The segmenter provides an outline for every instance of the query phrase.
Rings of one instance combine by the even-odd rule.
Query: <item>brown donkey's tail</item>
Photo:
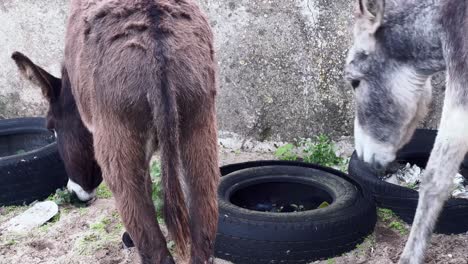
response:
[[[153,105],[153,109],[158,133],[158,139],[161,149],[161,162],[164,202],[163,213],[166,224],[171,235],[176,243],[176,250],[180,257],[185,260],[189,257],[190,232],[188,211],[181,183],[182,179],[182,166],[180,158],[179,141],[179,122],[176,98],[175,97],[175,92],[163,69],[159,79],[160,86],[158,90],[156,99]]]

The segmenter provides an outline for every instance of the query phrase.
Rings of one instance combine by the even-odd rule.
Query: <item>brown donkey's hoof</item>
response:
[[[135,246],[132,239],[128,233],[129,232],[124,232],[123,236],[122,237],[122,241],[125,249],[126,248],[130,248]]]
[[[134,243],[132,239],[126,230],[122,236],[122,241],[124,245],[124,248],[130,248],[135,247]],[[172,256],[167,256],[162,262],[161,264],[175,264],[174,260],[173,260]],[[146,263],[144,260],[143,263]]]

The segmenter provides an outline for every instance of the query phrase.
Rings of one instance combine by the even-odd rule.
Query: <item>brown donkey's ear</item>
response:
[[[60,91],[61,83],[61,79],[55,77],[50,74],[46,71],[40,67],[36,65],[26,56],[19,52],[14,52],[11,57],[15,62],[19,69],[21,74],[33,83],[41,88],[42,92],[46,99],[50,102],[56,99]]]

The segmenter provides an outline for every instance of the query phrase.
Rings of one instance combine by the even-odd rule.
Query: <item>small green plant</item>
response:
[[[106,217],[104,217],[101,221],[94,223],[90,225],[90,228],[97,231],[102,231],[100,232],[106,231],[106,227],[108,227],[111,223],[111,219]]]
[[[389,209],[382,208],[378,208],[378,215],[381,220],[385,222],[387,222],[395,218],[397,218],[396,214],[391,210]]]
[[[97,189],[96,193],[96,197],[102,199],[108,199],[112,197],[112,193],[106,184],[104,183],[105,182],[101,183]]]
[[[4,244],[7,246],[14,246],[19,242],[14,239],[11,239],[9,240]]]
[[[376,241],[375,234],[370,234],[372,235],[367,236],[362,243],[357,245],[355,253],[358,255],[367,254],[365,253],[369,250],[371,250],[375,247]]]
[[[80,207],[78,213],[79,211],[80,216],[83,216],[88,213],[89,209],[85,207]]]
[[[276,150],[275,154],[280,160],[284,160],[293,161],[297,160],[298,158],[297,154],[294,151],[295,147],[293,144],[289,143],[280,147]]]
[[[4,216],[5,214],[5,216],[15,212],[22,208],[21,206],[3,206],[1,207],[0,208],[0,216]]]
[[[387,227],[393,230],[398,232],[402,235],[404,235],[408,234],[408,229],[406,225],[392,210],[388,209],[379,208],[378,211],[378,215],[380,219],[384,222]]]
[[[419,182],[414,182],[416,183],[408,183],[406,186],[406,187],[414,190],[418,190],[419,186]]]
[[[116,212],[109,215],[104,216],[99,220],[89,225],[89,229],[84,235],[79,237],[74,243],[73,250],[76,250],[78,254],[83,255],[90,255],[94,254],[97,250],[108,247],[111,245],[116,244],[120,241],[122,233],[124,229],[122,224]]]
[[[51,195],[46,200],[53,201],[58,205],[61,206],[68,205],[72,205],[75,207],[81,208],[82,207],[86,207],[86,204],[80,201],[77,196],[70,192],[69,190],[65,189],[57,189],[55,194]]]
[[[326,166],[330,166],[339,165],[343,162],[343,158],[336,155],[335,151],[335,147],[333,143],[330,138],[322,134],[322,135],[317,136],[313,142],[307,140],[304,145],[304,161],[310,163],[320,164]]]
[[[55,223],[59,221],[60,221],[61,215],[60,211],[59,213],[58,213],[49,220],[50,223]]]
[[[53,201],[58,205],[71,204],[73,201],[73,197],[71,192],[70,192],[66,189],[57,189],[55,193],[50,196],[49,196],[47,200]]]
[[[329,259],[327,259],[327,264],[335,264],[335,259],[333,258]]]
[[[318,209],[324,208],[329,206],[329,203],[326,201],[322,202],[318,207]]]
[[[313,139],[302,139],[294,144],[290,143],[279,147],[275,153],[275,156],[282,160],[294,161],[301,159],[305,162],[318,164],[330,167],[336,167],[345,172],[347,169],[348,160],[336,155],[335,146],[331,139],[327,136],[322,134],[322,135],[317,136]]]
[[[83,241],[88,242],[94,242],[99,240],[99,236],[98,235],[94,233],[89,233],[91,234],[88,234],[83,237]]]
[[[400,234],[404,235],[408,234],[408,230],[402,222],[398,220],[396,220],[389,223],[388,227],[394,230],[399,232]]]

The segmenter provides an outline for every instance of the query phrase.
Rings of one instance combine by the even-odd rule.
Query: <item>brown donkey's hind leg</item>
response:
[[[115,198],[118,210],[126,228],[139,252],[143,264],[158,264],[162,263],[167,264],[174,262],[167,248],[165,239],[160,229],[156,219],[156,211],[151,196],[151,180],[149,174],[149,166],[144,148],[148,140],[147,136],[138,132],[145,130],[132,129],[130,124],[119,123],[120,121],[109,122],[104,120],[99,123],[94,132],[94,139],[96,158],[102,169],[104,179],[111,190]]]
[[[204,106],[199,112],[184,121],[181,131],[181,141],[182,159],[184,163],[186,180],[190,197],[189,202],[190,221],[192,242],[191,245],[191,264],[208,263],[213,253],[214,242],[217,229],[218,210],[217,199],[217,188],[219,180],[218,154],[217,143],[217,131],[214,106]]]

